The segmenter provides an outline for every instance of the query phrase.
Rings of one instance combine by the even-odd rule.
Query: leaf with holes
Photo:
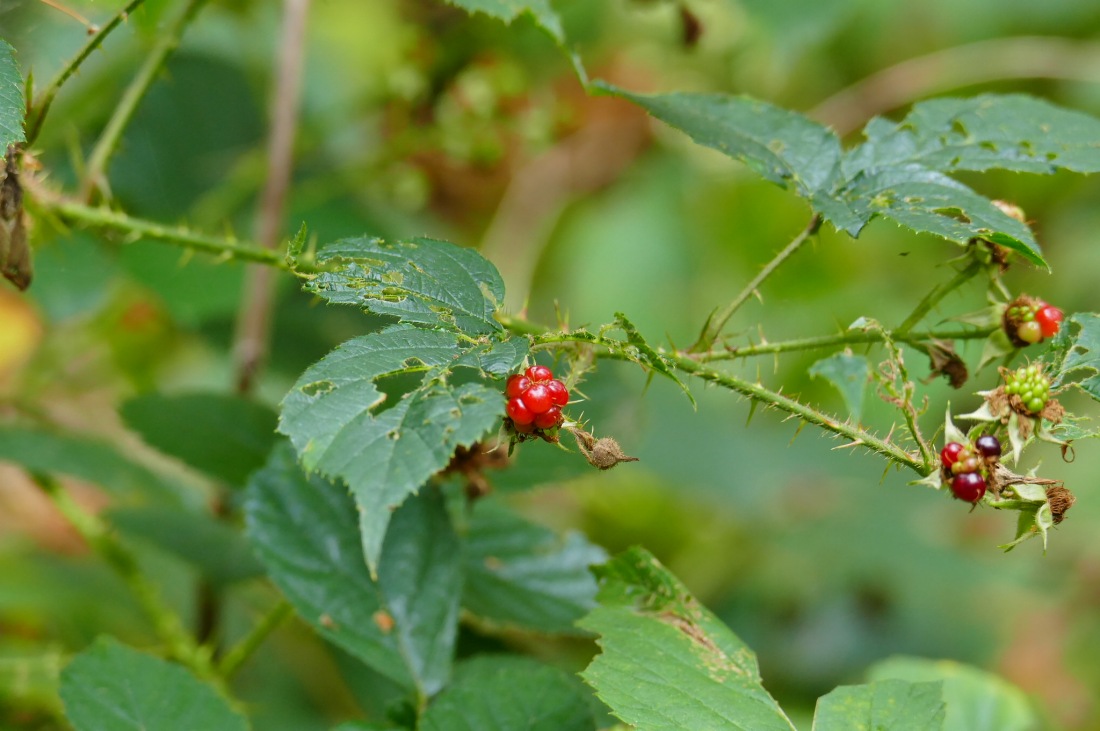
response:
[[[317,254],[316,271],[306,275],[306,289],[333,303],[355,305],[373,313],[394,316],[405,322],[451,329],[473,335],[501,332],[502,328],[493,316],[504,296],[503,280],[494,266],[475,251],[446,242],[421,238],[393,243],[369,236],[339,240],[324,246]]]
[[[878,731],[942,731],[944,724],[945,709],[942,682],[912,682],[890,679],[863,685],[838,687],[818,700],[813,722],[813,731],[850,731],[854,729],[874,729]]]
[[[77,731],[140,731],[154,728],[163,731],[194,731],[198,729],[217,729],[221,731],[246,731],[248,725],[211,686],[201,682],[183,667],[126,646],[111,638],[103,637],[75,657],[61,673],[60,693],[66,715]]]
[[[1049,366],[1052,388],[1059,389],[1074,385],[1096,400],[1100,401],[1100,315],[1093,313],[1075,313],[1064,321],[1057,335],[1052,339],[1049,350],[1042,359]]]
[[[6,42],[0,39],[0,159],[2,159],[9,145],[25,141],[24,122],[25,108],[23,80],[15,56],[15,50]]]
[[[861,419],[863,401],[870,372],[867,358],[849,353],[838,353],[816,362],[808,370],[810,377],[822,377],[834,386],[840,393],[852,419],[857,422]]]
[[[598,633],[601,652],[581,675],[619,719],[649,731],[681,731],[685,729],[791,731],[795,728],[763,686],[753,651],[695,599],[684,586],[645,550],[633,548],[595,570],[600,581],[599,606],[579,623],[582,628]]]
[[[305,372],[284,399],[279,430],[290,437],[306,469],[346,481],[359,507],[364,554],[372,571],[376,568],[391,512],[430,477],[447,466],[456,447],[469,445],[499,425],[505,401],[499,387],[490,387],[475,379],[480,372],[472,368],[455,368],[455,362],[469,363],[470,349],[463,347],[463,338],[456,333],[403,326],[356,338],[343,344]],[[517,352],[509,347],[506,357],[513,358]]]
[[[394,512],[393,529],[384,542],[375,580],[364,563],[356,516],[356,506],[343,487],[316,476],[305,477],[288,445],[279,445],[264,468],[253,475],[247,490],[245,510],[248,535],[268,573],[298,611],[320,634],[423,699],[438,691],[449,677],[456,634],[462,579],[459,544],[438,491],[426,490]]]
[[[606,560],[605,552],[574,531],[562,536],[548,529],[525,520],[498,502],[489,500],[480,502],[473,508],[467,527],[464,546],[465,583],[462,607],[472,614],[498,623],[546,632],[575,632],[575,622],[595,605],[596,583],[588,567]]]

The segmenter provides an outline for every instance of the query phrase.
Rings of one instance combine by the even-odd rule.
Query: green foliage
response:
[[[597,607],[579,625],[598,634],[602,652],[581,675],[620,719],[631,725],[655,731],[678,731],[685,728],[712,729],[793,730],[793,725],[762,685],[755,655],[646,551],[633,548],[596,570],[601,584]]]
[[[24,122],[25,108],[23,80],[15,56],[15,52],[11,45],[0,38],[0,157],[10,144],[19,143],[25,141]]]
[[[430,704],[418,726],[420,731],[595,731],[596,727],[591,708],[579,683],[561,670],[541,664],[531,659],[513,656],[487,656],[473,659],[457,666],[453,683]]]
[[[893,124],[881,119],[872,120],[865,130],[866,141],[845,152],[833,131],[799,114],[746,97],[680,93],[649,95],[632,93],[603,82],[595,87],[637,103],[654,116],[691,136],[695,141],[742,161],[766,179],[795,191],[837,227],[855,237],[875,217],[889,218],[916,231],[931,233],[963,245],[977,237],[1010,247],[1038,265],[1046,264],[1030,229],[944,172],[999,169],[1044,173],[1062,169],[1083,172],[1100,171],[1100,158],[1094,142],[1100,135],[1100,120],[1038,100],[1017,95],[935,100],[919,103],[901,123]]]
[[[461,8],[470,13],[482,13],[509,23],[522,14],[528,14],[543,28],[560,43],[564,43],[565,39],[561,21],[548,0],[445,0],[450,4]]]
[[[571,532],[562,537],[547,529],[527,521],[495,501],[482,501],[473,510],[466,528],[464,552],[465,581],[463,599],[464,608],[480,617],[507,625],[545,632],[572,632],[577,619],[594,606],[596,585],[588,566],[603,562],[607,555],[577,532]]]
[[[130,400],[122,405],[120,412],[129,427],[139,433],[146,443],[232,486],[241,486],[252,471],[262,465],[276,440],[277,415],[268,408],[256,402],[225,394],[206,393],[175,394],[146,394]]]
[[[1076,313],[1067,318],[1058,334],[1051,343],[1050,350],[1043,359],[1051,365],[1053,372],[1049,373],[1052,387],[1056,389],[1065,387],[1071,384],[1075,385],[1095,400],[1100,401],[1100,315],[1093,313]]]
[[[169,731],[193,731],[197,729],[217,729],[221,731],[245,731],[249,726],[211,687],[201,682],[182,667],[135,650],[105,637],[77,656],[62,672],[60,691],[67,715],[77,731],[137,731],[153,728]]]
[[[253,476],[248,489],[246,510],[249,536],[268,572],[303,618],[321,634],[421,698],[437,692],[449,677],[456,632],[462,579],[457,541],[439,497],[429,490],[394,513],[394,529],[387,538],[375,579],[364,564],[354,504],[340,485],[303,475],[290,449],[282,445],[274,451],[268,465]]]
[[[839,687],[819,700],[814,718],[813,731],[848,731],[854,729],[893,731],[941,731],[944,727],[945,708],[943,698],[943,684],[939,682],[912,683],[899,680],[884,680],[864,685]]]
[[[838,353],[813,363],[808,372],[811,377],[823,377],[840,392],[852,421],[859,422],[862,416],[863,402],[867,384],[870,376],[870,369],[866,358],[848,353]]]

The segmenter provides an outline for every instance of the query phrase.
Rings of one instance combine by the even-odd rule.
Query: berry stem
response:
[[[798,250],[811,236],[815,235],[821,226],[822,220],[821,215],[815,215],[801,232],[762,269],[729,304],[718,313],[709,318],[695,344],[690,347],[689,352],[700,352],[710,350],[728,321],[737,310],[756,292],[759,287],[781,264]]]
[[[975,259],[963,269],[957,272],[952,279],[937,286],[924,297],[906,319],[890,334],[894,340],[900,340],[905,336],[948,294],[961,286],[983,269],[983,264]]]
[[[293,607],[283,599],[277,603],[265,614],[258,621],[244,637],[226,653],[217,666],[218,674],[226,680],[230,679],[243,663],[259,648],[269,635],[294,613]]]

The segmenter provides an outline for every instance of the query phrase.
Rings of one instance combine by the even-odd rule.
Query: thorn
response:
[[[858,439],[851,442],[841,445],[832,448],[832,451],[835,451],[863,445],[866,443],[862,440]]]

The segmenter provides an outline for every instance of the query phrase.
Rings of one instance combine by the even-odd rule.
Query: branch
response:
[[[950,280],[936,287],[925,296],[903,323],[894,330],[891,335],[895,340],[904,336],[917,324],[947,295],[975,276],[985,266],[980,262],[974,259],[968,266],[961,270]]]
[[[116,27],[144,2],[144,0],[131,0],[88,40],[83,47],[56,76],[52,79],[39,96],[39,101],[32,106],[33,111],[28,112],[26,142],[28,148],[37,139],[42,125],[56,95],[62,86],[78,69],[82,64]]]
[[[178,46],[183,32],[207,0],[188,0],[184,9],[174,22],[160,34],[158,41],[120,100],[90,155],[82,187],[82,198],[90,203],[95,188],[102,188],[108,161],[116,150],[123,131],[132,119],[141,100],[147,92],[169,56]]]
[[[228,680],[240,667],[262,644],[272,632],[294,613],[293,607],[283,599],[269,610],[250,631],[249,633],[227,652],[217,666],[217,671],[223,679]]]

